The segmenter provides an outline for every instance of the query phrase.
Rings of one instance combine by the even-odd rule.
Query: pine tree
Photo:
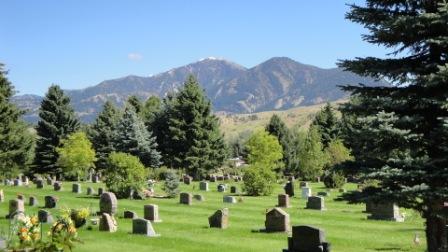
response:
[[[360,75],[391,80],[395,85],[391,87],[346,86],[344,89],[351,92],[359,101],[345,105],[342,112],[360,121],[363,126],[358,133],[361,137],[356,144],[364,147],[361,155],[354,153],[359,166],[359,172],[370,178],[380,180],[380,186],[363,195],[364,200],[378,199],[396,202],[401,206],[412,208],[420,212],[426,220],[427,249],[429,252],[446,251],[448,247],[446,225],[448,220],[440,215],[444,202],[448,197],[448,163],[447,142],[440,141],[447,138],[445,121],[448,116],[447,104],[448,92],[448,38],[448,3],[443,0],[399,0],[395,1],[367,0],[365,6],[352,5],[347,18],[354,22],[361,24],[369,30],[369,34],[363,36],[366,41],[393,49],[389,54],[395,57],[383,58],[371,57],[342,61],[339,66]]]
[[[339,136],[338,125],[339,124],[338,119],[335,113],[333,108],[330,103],[327,103],[316,115],[312,123],[312,125],[316,126],[320,132],[322,137],[322,143],[326,149],[331,141],[335,139]]]
[[[176,197],[179,193],[179,179],[175,172],[171,170],[165,174],[165,181],[163,186],[163,190],[166,192],[168,197],[172,198]]]
[[[139,115],[139,117],[141,113],[143,108],[143,105],[141,101],[137,96],[133,95],[131,96],[129,96],[126,103],[131,106],[132,106],[137,115]]]
[[[153,131],[154,127],[155,127],[154,124],[158,113],[160,113],[162,104],[160,98],[156,96],[152,96],[147,99],[142,108],[141,115],[141,117],[145,124],[148,130],[149,131]]]
[[[283,151],[283,161],[285,165],[285,169],[287,173],[293,172],[298,169],[298,163],[296,162],[297,158],[297,152],[298,148],[293,145],[294,141],[293,137],[286,125],[277,114],[273,114],[267,126],[266,127],[266,131],[270,134],[277,137],[278,140],[282,147]]]
[[[70,104],[70,98],[64,94],[58,85],[52,85],[49,89],[41,104],[39,111],[39,120],[36,129],[38,135],[36,149],[36,153],[33,170],[37,173],[43,174],[62,175],[62,169],[57,164],[58,156],[56,149],[60,144],[62,139],[63,139],[80,128],[80,123],[76,117],[73,109]]]
[[[98,170],[103,170],[107,168],[107,158],[109,154],[115,151],[114,144],[114,140],[115,132],[119,117],[119,113],[118,109],[114,106],[112,102],[108,101],[104,104],[102,111],[98,115],[94,122],[91,126],[88,131],[90,139],[96,152],[97,158],[95,165]]]
[[[0,64],[0,173],[0,177],[9,177],[17,175],[19,171],[25,172],[32,161],[34,153],[34,136],[28,129],[27,125],[21,120],[21,116],[24,112],[20,110],[11,102],[11,98],[14,94],[14,88],[6,77],[7,72],[3,70],[3,64]]]
[[[167,125],[170,147],[167,164],[177,168],[186,168],[189,174],[198,179],[208,171],[221,165],[225,159],[226,149],[222,134],[220,132],[218,119],[212,114],[210,101],[208,100],[196,79],[192,76],[189,76],[183,87],[175,96],[168,110],[166,110],[168,118]]]
[[[122,118],[118,121],[115,133],[114,142],[114,147],[117,151],[130,154],[138,157],[145,166],[154,168],[160,166],[160,154],[157,150],[157,144],[154,138],[150,132],[148,132],[145,126],[134,110],[132,106],[127,106],[124,111]]]

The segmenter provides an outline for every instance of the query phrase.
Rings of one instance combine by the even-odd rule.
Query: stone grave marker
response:
[[[306,206],[307,209],[322,210],[326,210],[325,207],[324,202],[324,198],[320,196],[311,196],[307,198],[309,199],[308,200]]]
[[[29,185],[29,178],[26,176],[21,176],[22,184],[25,185]]]
[[[230,191],[231,193],[235,194],[239,193],[239,192],[236,186],[231,186]]]
[[[14,178],[14,186],[22,186],[22,182],[21,179],[16,178],[15,180]]]
[[[10,218],[14,216],[12,215],[23,214],[25,211],[24,201],[19,199],[11,199],[9,202],[9,213],[7,216],[7,218]]]
[[[94,193],[94,189],[92,187],[88,187],[87,190],[86,194],[89,195],[93,195]]]
[[[289,208],[290,206],[290,202],[289,195],[285,194],[279,194],[278,197],[278,205],[276,206],[283,208]]]
[[[199,183],[199,187],[201,191],[209,191],[209,186],[208,182],[204,181],[202,181]]]
[[[98,196],[100,196],[104,193],[104,189],[101,187],[97,189],[99,190],[97,192]]]
[[[232,196],[223,196],[223,202],[225,203],[229,203],[233,204],[237,203],[237,201],[236,197]]]
[[[317,196],[318,195],[319,196],[326,197],[330,196],[330,193],[328,192],[318,192]]]
[[[189,185],[190,185],[192,181],[192,177],[188,176],[189,175],[185,175],[184,174],[183,179],[184,184]]]
[[[225,209],[218,210],[212,215],[208,218],[210,228],[218,228],[225,229],[228,227],[229,223],[229,211],[227,208],[223,208]]]
[[[117,206],[118,202],[116,197],[114,193],[108,192],[106,192],[102,194],[101,193],[99,205],[100,207],[100,212],[102,213],[106,213],[111,216],[115,215],[117,210]]]
[[[308,197],[312,196],[312,189],[309,187],[302,187],[301,190],[302,190],[302,194],[301,195],[303,199],[308,199]]]
[[[196,195],[193,195],[193,198],[198,201],[204,201],[205,200],[203,195],[198,194],[194,194]]]
[[[47,185],[51,186],[51,184],[52,186],[54,182],[53,181],[51,177],[47,177],[46,180]]]
[[[376,203],[372,202],[371,204],[370,210],[369,208],[371,215],[367,217],[369,218],[367,219],[378,220],[386,220],[399,222],[403,222],[404,218],[401,213],[400,214],[399,207],[394,203],[382,202]]]
[[[286,232],[290,231],[290,221],[289,214],[280,208],[276,208],[278,207],[272,209],[266,213],[265,227],[265,231],[268,232]]]
[[[34,196],[30,196],[29,199],[29,206],[34,206],[38,205],[38,201],[36,197]]]
[[[81,188],[81,184],[77,183],[73,183],[75,184],[72,184],[72,191],[73,193],[77,193],[78,194],[82,192]]]
[[[216,182],[217,181],[217,177],[215,175],[211,175],[209,181],[212,182]]]
[[[104,211],[101,215],[101,217],[99,223],[99,231],[112,232],[116,232],[118,227],[117,223],[113,216],[112,216],[105,212]]]
[[[54,191],[61,191],[62,189],[62,182],[58,181],[55,181],[53,185],[54,189]]]
[[[295,195],[294,190],[294,182],[290,181],[289,182],[288,181],[284,187],[285,193],[289,195],[289,197],[293,197]]]
[[[57,204],[58,199],[56,197],[52,196],[45,196],[44,201],[45,199],[45,208],[55,208]]]
[[[224,184],[219,184],[217,187],[218,192],[225,192],[226,190],[226,185]]]
[[[144,205],[144,219],[157,223],[158,222],[162,222],[162,221],[159,217],[158,205],[152,204],[148,204],[150,205]]]
[[[99,181],[99,176],[98,175],[94,175],[92,178],[92,182],[94,183],[98,183]]]
[[[303,187],[310,187],[308,182],[306,182],[302,181],[301,183],[300,181],[300,185],[301,189]]]
[[[17,194],[17,199],[19,199],[25,202],[26,199],[24,195],[22,194]]]
[[[54,220],[51,213],[50,212],[46,210],[40,209],[38,212],[38,218],[39,222],[44,223],[52,223]]]
[[[192,203],[192,194],[190,193],[189,193],[184,192],[180,193],[180,204],[182,204],[191,205]]]
[[[3,189],[0,189],[0,202],[4,202],[5,200],[4,192]]]
[[[42,179],[38,179],[37,181],[36,179],[36,187],[37,189],[41,189],[44,188],[44,181]]]
[[[132,233],[135,234],[141,234],[150,237],[156,237],[160,235],[156,234],[150,221],[147,220],[142,218],[137,218],[132,220]]]
[[[138,214],[137,216],[136,212],[127,210],[125,210],[123,216],[126,219],[131,219],[138,218]]]
[[[310,226],[294,226],[292,229],[292,237],[288,237],[288,249],[283,250],[283,252],[306,252],[311,251],[330,252],[330,244],[325,241],[325,233],[321,230],[317,228]]]

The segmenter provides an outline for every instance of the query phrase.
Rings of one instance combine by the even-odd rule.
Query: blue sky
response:
[[[384,50],[361,41],[361,34],[366,32],[363,28],[344,19],[347,9],[346,3],[364,3],[360,0],[265,0],[253,1],[231,0],[220,1],[204,0],[157,0],[147,1],[129,0],[125,1],[89,0],[82,1],[46,0],[35,1],[17,0],[3,0],[0,18],[0,62],[4,63],[9,71],[8,77],[13,83],[20,94],[29,93],[43,95],[50,84],[55,83],[66,89],[75,89],[95,85],[103,80],[121,77],[131,74],[145,76],[161,72],[211,56],[224,58],[250,68],[274,56],[286,56],[301,62],[325,68],[334,67],[337,60],[359,56],[384,56]]]

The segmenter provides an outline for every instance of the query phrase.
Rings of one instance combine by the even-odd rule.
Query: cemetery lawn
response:
[[[195,182],[191,185],[181,185],[181,191],[202,194],[205,198],[205,202],[199,202],[193,199],[193,205],[189,206],[178,204],[179,198],[173,199],[118,200],[118,229],[116,233],[99,232],[96,225],[91,231],[86,228],[90,223],[79,230],[79,236],[84,244],[77,244],[74,251],[121,251],[167,251],[226,251],[230,252],[241,251],[265,251],[280,252],[287,247],[287,233],[264,233],[256,231],[264,227],[266,209],[273,207],[277,204],[277,193],[283,193],[282,185],[278,185],[271,196],[263,197],[243,197],[243,202],[235,204],[226,204],[222,202],[223,193],[218,193],[216,187],[218,183],[210,183],[210,192],[199,191],[199,184]],[[406,221],[402,223],[384,221],[366,220],[365,205],[350,205],[332,200],[340,193],[334,191],[325,199],[326,211],[309,210],[305,209],[305,200],[301,199],[297,181],[295,185],[296,197],[291,199],[291,208],[285,209],[290,215],[291,225],[312,225],[325,230],[327,239],[331,244],[333,252],[392,251],[425,251],[424,222],[416,212],[406,209],[401,209],[406,215]],[[86,183],[82,183],[82,194],[71,193],[72,182],[63,182],[63,192],[55,192],[52,187],[45,185],[44,189],[36,189],[33,184],[28,187],[0,186],[4,190],[6,201],[0,204],[0,232],[8,233],[9,222],[4,218],[8,211],[8,201],[20,194],[24,194],[26,198],[25,207],[27,215],[36,214],[39,209],[44,206],[44,196],[51,195],[59,197],[57,209],[50,209],[54,216],[58,215],[60,207],[78,208],[89,207],[96,212],[99,208],[99,198],[86,195],[87,186],[95,188],[105,185]],[[159,215],[163,222],[152,225],[160,237],[152,238],[130,234],[132,227],[132,220],[122,218],[123,210],[135,211],[142,218],[144,204],[159,204]],[[208,217],[223,206],[229,208],[229,228],[224,230],[208,228]],[[28,206],[28,196],[37,196],[39,203],[37,207]],[[325,190],[322,184],[312,183],[313,194]],[[422,243],[418,246],[414,245],[413,240],[416,233],[419,234]],[[347,184],[346,189],[354,189],[357,185]],[[161,192],[159,184],[155,192]],[[44,228],[48,228],[49,224],[44,224]]]

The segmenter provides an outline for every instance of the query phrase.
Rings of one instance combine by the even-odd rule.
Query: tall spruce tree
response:
[[[88,131],[89,138],[92,143],[96,153],[97,160],[94,166],[99,170],[103,170],[107,168],[107,159],[109,154],[116,151],[114,147],[114,142],[115,132],[120,115],[119,116],[119,111],[112,102],[108,101],[104,104],[102,111],[98,115],[94,122],[91,126]]]
[[[447,142],[441,141],[448,138],[445,121],[448,116],[447,106],[448,92],[448,3],[443,0],[398,0],[394,1],[368,0],[365,6],[352,5],[347,17],[351,21],[361,24],[369,30],[369,34],[363,36],[366,41],[392,49],[391,54],[395,57],[383,58],[368,57],[342,61],[339,66],[360,75],[391,80],[395,85],[391,87],[346,86],[344,89],[352,92],[359,102],[348,104],[342,109],[343,113],[352,116],[364,126],[359,133],[363,136],[358,144],[363,147],[364,155],[354,155],[360,167],[359,172],[380,182],[380,186],[366,192],[361,198],[393,201],[404,207],[409,207],[421,212],[426,221],[427,251],[432,252],[448,250],[447,240],[446,219],[442,214],[444,203],[448,198],[448,163]]]
[[[142,102],[137,96],[133,95],[132,95],[130,96],[129,96],[126,102],[128,105],[132,106],[135,112],[140,116],[141,112],[142,112],[143,106]]]
[[[204,92],[195,78],[190,75],[181,90],[176,94],[168,111],[166,111],[168,115],[167,127],[168,131],[171,155],[167,164],[171,165],[176,168],[186,168],[189,174],[197,179],[204,175],[209,170],[221,165],[225,158],[226,150],[222,134],[219,129],[219,123],[217,117],[212,114],[211,105]]]
[[[39,116],[40,118],[36,127],[38,137],[37,139],[36,152],[33,169],[35,173],[56,175],[58,176],[62,175],[62,169],[57,164],[58,156],[56,149],[60,144],[62,139],[79,129],[80,125],[79,121],[76,116],[73,109],[70,104],[70,98],[64,94],[58,85],[51,85],[41,104],[39,111]]]
[[[34,151],[34,136],[28,129],[27,125],[21,120],[21,116],[24,112],[19,109],[11,102],[11,98],[14,94],[14,88],[10,82],[6,77],[7,72],[3,70],[3,64],[0,63],[0,173],[0,177],[9,177],[17,175],[19,171],[23,172],[26,171],[33,159]]]
[[[278,140],[282,147],[283,153],[283,162],[285,166],[285,172],[289,173],[294,171],[298,169],[297,154],[298,148],[295,146],[293,146],[293,138],[291,133],[285,124],[277,114],[273,114],[267,126],[266,127],[266,131],[270,134],[277,137]]]
[[[155,168],[161,164],[160,159],[161,158],[160,154],[157,150],[157,143],[151,132],[148,132],[142,120],[137,115],[133,107],[131,106],[126,106],[122,116],[118,122],[115,132],[114,143],[114,148],[119,152],[127,153],[138,157],[145,166]]]
[[[339,121],[337,117],[333,108],[330,103],[327,103],[316,115],[312,123],[312,125],[316,126],[320,132],[322,137],[322,142],[325,148],[327,147],[332,140],[336,139],[339,135]]]

